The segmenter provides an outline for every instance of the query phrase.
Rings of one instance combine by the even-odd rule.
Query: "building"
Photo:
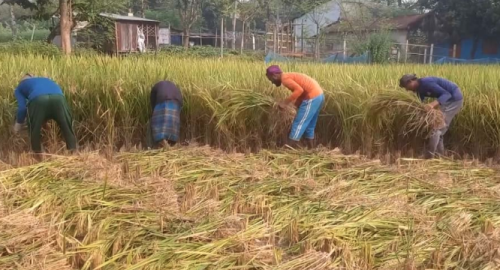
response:
[[[323,28],[333,23],[337,22],[340,18],[340,5],[338,1],[330,1],[319,6],[297,18],[293,20],[294,35],[298,38],[309,38],[317,35],[321,30]]]
[[[129,16],[124,16],[115,14],[101,13],[100,15],[114,21],[114,42],[109,46],[108,51],[117,54],[125,53],[140,52],[141,46],[141,38],[146,51],[156,51],[159,47],[158,41],[159,37],[159,21],[136,17],[129,13]]]
[[[293,20],[294,35],[296,40],[295,45],[296,51],[307,52],[311,52],[317,45],[317,41],[326,34],[325,30],[340,23],[344,23],[349,26],[360,25],[364,25],[368,22],[373,22],[375,19],[374,10],[379,10],[384,9],[382,5],[370,1],[356,0],[331,0],[317,7],[297,18]]]
[[[131,13],[126,16],[106,13],[102,13],[99,15],[112,21],[113,28],[109,31],[114,34],[112,39],[106,42],[105,51],[108,53],[116,54],[131,53],[143,51],[156,51],[159,47],[159,21],[136,17]],[[72,36],[71,40],[72,46],[75,46],[77,42],[89,42],[88,40],[82,39],[78,33],[84,29],[88,28],[89,22],[78,22],[76,26],[72,30]],[[99,27],[93,26],[94,32],[101,36],[104,39],[108,39],[105,35],[105,30]],[[52,40],[52,43],[60,47],[61,45],[61,39],[60,35],[56,35]],[[91,39],[90,43],[95,42]],[[86,37],[92,39],[94,37]],[[99,37],[95,37],[95,39],[99,39]]]
[[[369,21],[370,20],[356,21],[350,21],[342,20],[325,28],[324,32],[327,37],[335,37],[349,41],[362,38],[373,33],[383,31],[389,34],[390,37],[394,43],[402,46],[406,44],[414,32],[420,30],[423,22],[426,18],[427,14],[417,14],[415,15],[402,16],[386,19],[382,18]],[[343,48],[337,47],[338,51]]]

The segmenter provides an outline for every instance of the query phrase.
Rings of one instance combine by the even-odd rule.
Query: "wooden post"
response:
[[[409,51],[409,40],[406,40],[405,53],[405,63],[407,63]]]
[[[218,45],[218,30],[216,27],[215,40],[215,46],[217,49]]]
[[[294,33],[293,40],[294,44],[293,51],[295,54],[297,51],[297,47],[296,49],[297,45],[297,41],[298,43],[297,37]]]
[[[278,37],[277,36],[278,44],[278,53],[281,53],[282,45],[282,38],[283,38],[282,34],[282,30],[279,25],[278,27],[277,25]]]
[[[273,30],[273,53],[277,53],[277,27],[276,29],[277,24],[275,22]]]
[[[346,59],[347,51],[347,43],[345,38],[344,36],[343,45],[343,54],[344,60]]]
[[[457,58],[457,54],[456,56],[457,50],[457,44],[454,44],[453,47],[453,58]]]
[[[301,27],[301,52],[303,55],[304,51],[304,21],[302,18]]]
[[[119,23],[115,22],[115,39],[116,55],[120,54],[119,53],[119,46],[118,37],[119,39],[118,34],[118,24]]]
[[[424,64],[426,64],[427,56],[427,48],[425,48],[424,53]]]
[[[34,37],[35,30],[36,28],[36,24],[33,24],[33,28],[31,38],[31,43],[33,41]]]
[[[224,18],[222,18],[221,21],[221,39],[220,37],[221,41],[221,58],[223,58],[224,48]]]
[[[252,33],[252,44],[254,52],[256,49],[256,42],[255,35],[256,34]]]
[[[156,25],[155,23],[155,51],[158,51],[159,45],[159,39],[158,41],[159,35],[159,25]]]
[[[242,31],[241,40],[240,49],[240,53],[243,54],[244,47],[245,31],[245,26],[246,22],[244,20],[242,23]]]
[[[149,44],[149,37],[148,39],[149,35],[149,25],[146,25],[146,34],[145,32],[146,44],[145,42],[146,50]],[[143,26],[143,33],[144,31],[144,24]]]
[[[429,58],[429,64],[432,64],[433,62],[434,46],[434,44],[431,44]]]
[[[200,36],[200,46],[203,46],[202,35],[202,30],[200,25],[200,34],[199,32]]]

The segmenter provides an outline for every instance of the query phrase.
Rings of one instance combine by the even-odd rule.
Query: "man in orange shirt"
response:
[[[305,136],[309,148],[314,148],[315,129],[319,114],[324,103],[324,96],[323,91],[318,82],[305,74],[297,73],[283,73],[279,66],[274,65],[269,67],[266,72],[266,75],[269,80],[278,87],[282,85],[292,91],[292,95],[279,103],[280,108],[284,108],[290,104],[294,103],[298,110],[296,117],[293,123],[289,139],[296,144]]]

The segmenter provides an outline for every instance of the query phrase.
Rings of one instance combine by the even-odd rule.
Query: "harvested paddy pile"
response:
[[[207,148],[192,147],[142,153],[121,153],[107,159],[94,152],[71,157],[53,157],[43,163],[0,171],[1,197],[0,269],[294,269],[499,269],[500,262],[500,171],[469,162],[400,160],[393,165],[386,165],[357,156],[344,156],[335,151],[322,150],[313,152],[283,151],[276,152],[262,151],[258,154],[229,154]]]

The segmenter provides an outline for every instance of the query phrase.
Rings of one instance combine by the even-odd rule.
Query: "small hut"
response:
[[[114,21],[115,42],[110,49],[112,53],[120,54],[125,53],[129,53],[145,51],[156,51],[159,47],[158,43],[159,31],[159,21],[136,17],[131,14],[127,16],[105,13],[101,13],[100,15]]]

